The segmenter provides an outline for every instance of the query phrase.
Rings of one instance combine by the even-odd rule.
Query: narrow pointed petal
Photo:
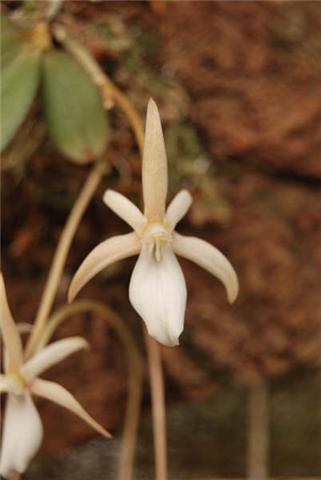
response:
[[[3,338],[5,348],[8,356],[8,365],[9,369],[16,369],[22,364],[23,358],[23,354],[22,345],[19,333],[15,322],[12,316],[8,305],[5,287],[3,277],[0,272],[0,323],[1,331]]]
[[[105,430],[102,426],[91,417],[69,391],[57,383],[37,378],[33,382],[31,385],[31,389],[32,393],[39,396],[47,399],[69,410],[78,416],[82,419],[100,434],[110,439],[111,434]]]
[[[149,222],[158,222],[163,220],[165,212],[165,205],[167,193],[168,176],[167,169],[167,160],[161,123],[157,105],[151,98],[148,104],[146,121],[144,151],[143,158],[142,175],[144,206],[144,214]]]
[[[29,381],[37,377],[43,372],[72,354],[83,348],[88,348],[89,346],[88,342],[83,337],[71,337],[57,341],[42,349],[36,354],[20,368],[21,373],[26,380]]]
[[[192,203],[192,197],[190,193],[186,190],[181,190],[174,198],[169,205],[167,209],[165,218],[171,227],[172,230],[174,230],[177,224],[186,214]]]
[[[101,243],[93,249],[81,264],[74,277],[69,288],[68,296],[68,300],[70,303],[88,281],[102,270],[111,264],[119,260],[138,254],[141,248],[141,242],[135,233],[128,234],[112,237]]]
[[[154,257],[150,252],[146,245],[140,255],[133,272],[130,283],[129,292],[130,301],[135,309],[145,322],[149,334],[161,343],[168,346],[176,346],[179,342],[179,337],[183,329],[186,303],[186,289],[185,280],[179,264],[172,250],[169,246],[163,246],[162,253],[162,260],[156,261]]]
[[[194,262],[219,279],[224,285],[227,291],[228,300],[231,304],[236,299],[238,292],[238,280],[235,271],[230,263],[224,255],[216,248],[204,240],[194,237],[187,237],[175,233],[173,237],[173,249],[177,254]]]
[[[103,199],[104,203],[115,213],[134,229],[136,232],[141,230],[141,229],[146,222],[146,220],[144,216],[135,204],[134,204],[128,199],[123,195],[115,191],[111,190],[107,190],[104,194]]]
[[[28,392],[23,395],[18,396],[9,394],[7,400],[4,417],[0,463],[0,474],[5,478],[9,478],[13,472],[23,473],[27,468],[29,463],[38,450],[41,444],[43,436],[43,429],[40,417],[33,402]]]

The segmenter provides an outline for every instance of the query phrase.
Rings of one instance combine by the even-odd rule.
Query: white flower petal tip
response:
[[[31,460],[37,452],[41,444],[43,436],[43,429],[40,417],[37,411],[29,393],[19,396],[9,394],[5,410],[3,429],[1,454],[0,463],[0,474],[5,478],[9,478],[14,472],[23,473],[27,468]]]
[[[57,341],[42,349],[21,367],[21,373],[27,381],[29,381],[35,378],[43,372],[66,358],[76,352],[82,349],[89,349],[89,344],[83,337],[71,337]]]
[[[234,279],[231,282],[227,291],[228,293],[228,300],[230,304],[234,303],[238,296],[239,292],[239,284],[237,275],[235,271],[233,270],[234,275]]]
[[[68,302],[71,303],[78,293],[90,279],[114,262],[138,254],[141,248],[141,242],[135,233],[130,233],[124,235],[116,236],[108,239],[100,244],[92,250],[82,263],[73,278],[68,291]]]
[[[169,246],[165,245],[162,248],[162,257],[160,261],[157,261],[150,251],[148,246],[143,247],[142,251],[135,266],[130,282],[129,293],[130,300],[134,308],[144,321],[146,325],[148,333],[160,343],[167,346],[174,346],[179,344],[179,337],[183,330],[186,301],[186,288],[184,276],[177,260],[172,250]]]
[[[113,190],[108,189],[104,194],[103,199],[104,203],[115,213],[121,218],[136,231],[140,231],[146,222],[146,220],[144,216],[135,204],[133,203],[123,195]]]
[[[153,108],[157,110],[158,111],[157,105],[155,101],[152,97],[150,97],[148,103],[148,108]]]
[[[90,416],[86,411],[74,397],[71,393],[62,386],[54,382],[49,381],[37,378],[34,381],[31,386],[32,393],[39,396],[54,402],[72,412],[79,417],[100,434],[107,438],[111,438],[112,436],[109,432]]]
[[[174,198],[169,205],[167,209],[165,218],[173,231],[177,224],[186,214],[192,203],[192,197],[190,193],[186,190],[181,190]]]
[[[221,252],[209,243],[196,237],[187,237],[174,233],[173,247],[175,252],[179,255],[192,261],[200,266],[216,277],[222,282],[226,289],[229,303],[233,303],[238,295],[239,287],[238,279],[235,271],[231,264]]]

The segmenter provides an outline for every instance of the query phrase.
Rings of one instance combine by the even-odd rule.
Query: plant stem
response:
[[[21,475],[17,472],[15,472],[10,476],[10,480],[19,480],[21,479]]]
[[[152,406],[154,441],[155,467],[155,480],[167,480],[167,452],[166,429],[166,416],[165,403],[164,382],[163,373],[160,350],[158,343],[148,334],[146,328],[144,331],[146,348],[147,348],[149,371],[151,392]]]
[[[47,10],[45,16],[45,17],[48,22],[53,20],[54,18],[58,13],[63,4],[63,0],[49,0]]]
[[[103,163],[97,162],[90,172],[84,185],[71,211],[61,234],[54,256],[40,303],[34,325],[26,346],[25,354],[28,359],[37,347],[38,342],[47,319],[49,315],[54,301],[68,253],[75,233],[83,215],[104,173],[105,169]]]
[[[41,338],[40,348],[44,347],[57,327],[68,317],[75,314],[87,311],[94,312],[100,317],[106,320],[115,330],[123,344],[126,354],[128,362],[128,397],[123,432],[123,438],[119,464],[118,480],[132,480],[135,451],[140,411],[142,389],[143,371],[142,361],[139,351],[133,338],[128,328],[121,318],[113,310],[101,303],[90,300],[79,300],[70,305],[66,305],[57,310],[48,321]]]
[[[247,475],[247,479],[260,480],[265,480],[268,476],[269,437],[269,398],[268,385],[266,381],[260,381],[262,382],[249,388],[248,422]]]
[[[113,100],[124,111],[133,128],[141,154],[143,153],[144,139],[144,132],[140,116],[126,95],[121,92],[115,84],[110,80],[102,69],[88,51],[77,42],[69,36],[62,26],[58,24],[54,26],[53,31],[56,38],[74,57],[78,61],[91,77],[93,81],[100,90],[105,107],[110,108],[113,104]]]

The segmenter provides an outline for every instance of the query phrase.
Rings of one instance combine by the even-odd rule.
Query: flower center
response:
[[[148,245],[150,253],[152,254],[157,262],[160,262],[162,259],[162,249],[164,246],[164,244],[168,244],[171,240],[171,235],[169,231],[164,224],[158,223],[151,223],[153,224],[148,224],[144,231],[142,239],[143,239],[143,243]]]
[[[17,372],[6,375],[6,379],[8,386],[9,391],[15,395],[20,396],[18,395],[23,395],[25,389],[27,385],[27,383],[23,376],[18,372]]]

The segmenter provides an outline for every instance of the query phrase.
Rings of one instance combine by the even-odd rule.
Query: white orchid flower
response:
[[[23,349],[21,339],[16,324],[13,319],[9,309],[2,275],[0,273],[0,324],[5,350],[5,373],[0,375],[0,392],[8,394],[4,415],[2,430],[2,445],[0,457],[0,475],[7,479],[15,473],[21,474],[26,470],[29,463],[40,447],[43,436],[43,429],[41,419],[32,399],[32,395],[40,396],[56,403],[71,411],[80,417],[98,432],[106,437],[110,437],[109,433],[92,418],[66,389],[57,383],[38,378],[40,374],[73,353],[88,346],[86,340],[80,337],[72,337],[54,342],[41,350],[28,360],[24,361]]]
[[[106,190],[103,199],[106,205],[133,228],[134,232],[107,239],[92,250],[79,267],[71,283],[68,297],[71,302],[81,288],[96,274],[112,263],[130,256],[140,254],[132,274],[129,289],[130,300],[134,308],[145,322],[149,334],[163,344],[169,346],[177,345],[179,337],[183,329],[186,303],[186,286],[183,274],[175,254],[182,256],[196,263],[218,278],[226,288],[229,301],[234,302],[238,292],[238,281],[235,271],[224,255],[210,244],[198,238],[182,236],[175,231],[175,227],[187,212],[192,202],[191,196],[187,190],[180,191],[165,210],[168,178],[166,153],[160,119],[157,107],[154,101],[150,99],[147,112],[142,174],[144,214],[130,201],[122,195],[112,190]]]

